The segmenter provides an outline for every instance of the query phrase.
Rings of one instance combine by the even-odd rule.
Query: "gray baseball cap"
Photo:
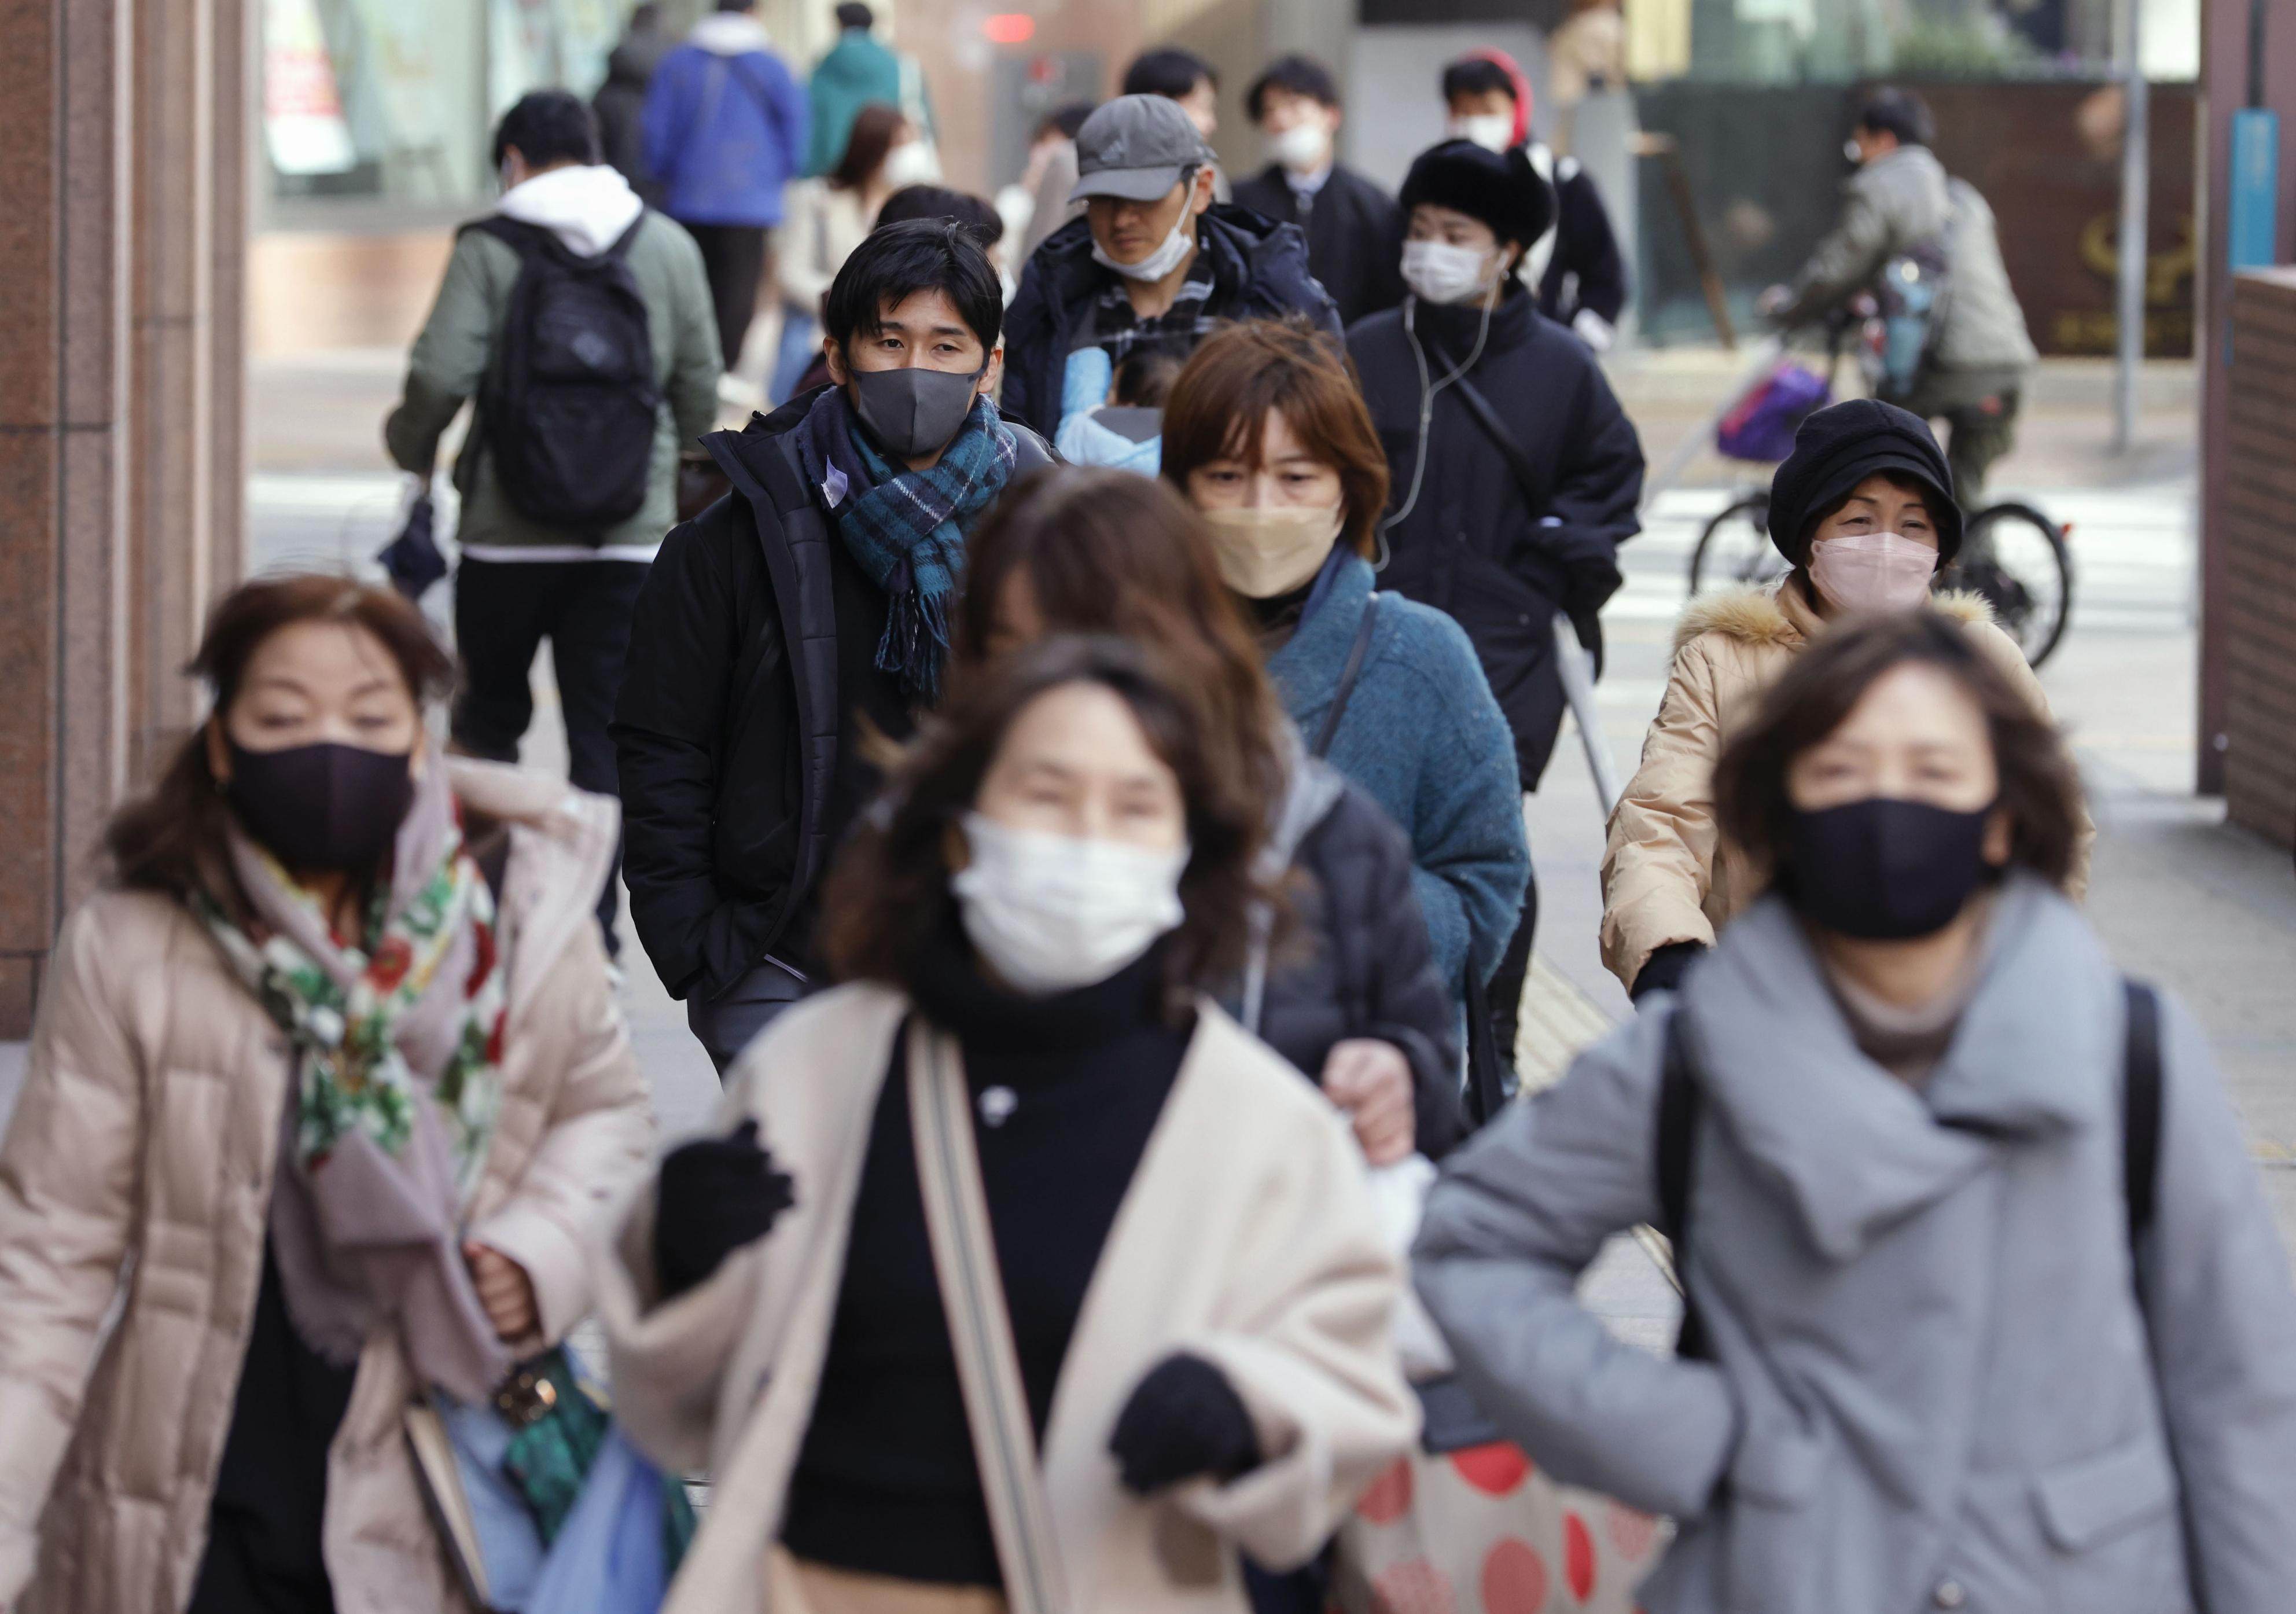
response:
[[[1156,94],[1128,94],[1113,99],[1095,111],[1080,127],[1076,139],[1079,179],[1070,194],[1070,201],[1103,196],[1137,201],[1155,201],[1173,190],[1187,168],[1213,161],[1213,156],[1185,111],[1176,102]]]

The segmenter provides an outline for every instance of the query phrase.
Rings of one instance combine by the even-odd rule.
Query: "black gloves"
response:
[[[1164,1359],[1140,1381],[1119,1415],[1110,1440],[1110,1449],[1119,1461],[1122,1483],[1136,1495],[1144,1495],[1205,1474],[1226,1481],[1250,1471],[1261,1462],[1257,1435],[1247,1410],[1220,1370],[1199,1356],[1178,1352]]]
[[[653,1252],[661,1299],[668,1300],[707,1280],[732,1252],[765,1236],[779,1216],[796,1203],[792,1180],[787,1173],[774,1169],[770,1155],[758,1144],[758,1121],[745,1119],[729,1136],[703,1138],[675,1149],[665,1158],[659,1174]]]
[[[1678,990],[1692,964],[1708,950],[1704,945],[1694,941],[1678,941],[1660,946],[1650,955],[1629,990],[1630,999],[1638,1004],[1650,992]]]

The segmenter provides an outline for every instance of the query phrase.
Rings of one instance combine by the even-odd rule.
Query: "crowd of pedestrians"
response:
[[[1535,1097],[1509,1077],[1539,906],[1523,816],[1560,733],[1565,656],[1593,661],[1642,494],[1643,448],[1602,370],[1626,284],[1592,182],[1529,134],[1530,88],[1504,53],[1477,51],[1440,75],[1447,127],[1392,198],[1337,160],[1342,98],[1322,63],[1279,57],[1244,96],[1269,164],[1231,186],[1215,155],[1218,75],[1185,50],[1144,55],[1105,105],[1054,110],[998,203],[942,187],[921,75],[853,4],[807,86],[735,0],[673,43],[643,6],[594,110],[562,91],[527,95],[496,131],[500,203],[461,231],[385,438],[420,478],[466,403],[452,654],[402,593],[336,575],[260,578],[220,601],[193,663],[209,713],[106,831],[107,881],[62,929],[0,1162],[0,1607],[80,1611],[773,1610],[842,1614],[1416,1609],[1431,1583],[1513,1607],[1470,1518],[1427,1519],[1419,1579],[1373,1578],[1349,1524],[1444,1506],[1414,1463],[1452,1459],[1504,1507],[1581,1485],[1674,1525],[1637,1603],[1652,1614],[1943,1610],[2268,1614],[2296,1575],[2296,1287],[2202,1036],[2182,1006],[2117,971],[2079,909],[2094,829],[2040,685],[1980,597],[1942,592],[1985,443],[1869,398],[1812,414],[1771,487],[1781,581],[1693,601],[1603,865],[1602,946],[1636,1012]],[[618,889],[639,942],[725,1084],[700,1135],[659,1141],[619,1005]],[[1784,312],[1835,293],[1893,207],[1956,208],[1981,256],[1990,217],[1950,198],[1905,96],[1867,109],[1849,218]],[[1685,1317],[1671,1356],[1615,1340],[1577,1294],[1607,1239],[1641,1225],[1668,1236]],[[793,331],[774,407],[717,431],[718,388],[769,283]],[[540,641],[552,643],[571,776],[517,769]],[[726,491],[677,520],[681,452],[696,442]],[[1601,87],[1611,7],[1594,0],[1574,95]],[[2015,365],[1941,364],[2013,411]],[[603,1361],[567,1347],[594,1315]]]

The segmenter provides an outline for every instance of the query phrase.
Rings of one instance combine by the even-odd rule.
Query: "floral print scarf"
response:
[[[500,1103],[506,993],[492,892],[464,844],[441,758],[431,752],[395,843],[392,862],[366,902],[357,938],[337,939],[316,903],[262,847],[234,830],[231,863],[254,912],[244,926],[205,897],[193,905],[230,969],[285,1034],[296,1063],[272,1201],[271,1234],[291,1317],[308,1345],[332,1361],[349,1363],[378,1325],[395,1323],[420,1374],[466,1400],[488,1393],[512,1364],[487,1321],[460,1254],[462,1217],[482,1178]]]

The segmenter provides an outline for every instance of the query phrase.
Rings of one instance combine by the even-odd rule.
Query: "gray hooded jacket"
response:
[[[1965,183],[1950,180],[1935,155],[1925,146],[1905,146],[1865,164],[1844,184],[1841,219],[1812,254],[1793,284],[1793,299],[1778,318],[1786,326],[1809,323],[1857,293],[1872,289],[1889,259],[1942,237],[1950,270],[1941,327],[1935,335],[1934,363],[1944,370],[2024,370],[2038,358],[2002,258],[1995,216],[1982,196]]]
[[[1555,1476],[1680,1520],[1681,1533],[1639,1599],[1651,1614],[1900,1614],[1933,1608],[2097,1614],[2279,1614],[2296,1595],[2296,1293],[2257,1178],[2197,1026],[2172,1002],[2163,1012],[2163,1113],[2155,1216],[2132,1272],[2122,1182],[2120,1085],[2125,1019],[2119,976],[2077,910],[2038,879],[2018,874],[2003,892],[1988,933],[1984,976],[1946,1055],[1920,1091],[1889,1077],[1857,1050],[1795,916],[1774,896],[1741,916],[1684,986],[1583,1056],[1562,1084],[1511,1111],[1456,1154],[1430,1200],[1415,1258],[1417,1283],[1478,1403]],[[1688,1281],[1712,1341],[1712,1363],[1663,1359],[1614,1340],[1574,1299],[1574,1281],[1611,1233],[1659,1217],[1652,1158],[1667,1016],[1685,1014],[1706,1099],[1694,1151]]]

